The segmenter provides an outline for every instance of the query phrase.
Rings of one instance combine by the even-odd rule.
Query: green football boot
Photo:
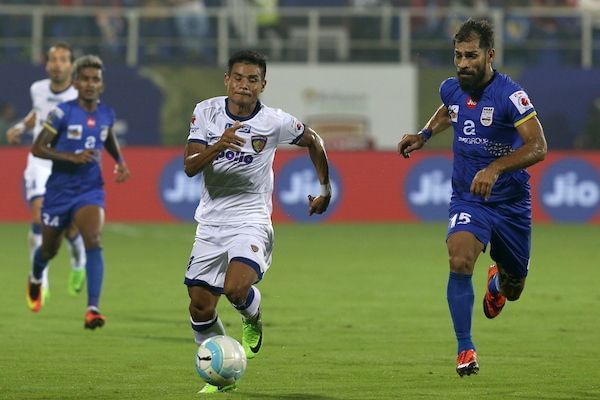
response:
[[[257,316],[253,321],[242,319],[242,326],[243,330],[242,335],[242,345],[248,359],[254,358],[261,348],[263,336],[262,331],[262,326],[261,315],[260,310]]]
[[[77,296],[83,289],[86,277],[86,272],[85,268],[79,268],[77,269],[72,269],[69,275],[68,284],[68,293],[73,296]]]
[[[207,383],[198,393],[199,394],[210,394],[222,392],[227,392],[235,390],[237,387],[235,383],[234,384],[222,387],[215,386]]]

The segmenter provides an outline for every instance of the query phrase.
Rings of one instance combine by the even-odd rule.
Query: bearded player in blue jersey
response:
[[[33,144],[32,150],[33,156],[53,160],[52,172],[46,184],[46,193],[42,209],[42,245],[34,254],[32,272],[29,276],[26,297],[29,308],[36,313],[42,308],[43,289],[41,282],[42,274],[48,263],[57,253],[61,242],[62,232],[73,222],[82,235],[87,257],[86,266],[88,301],[84,324],[86,330],[104,326],[105,318],[98,309],[103,280],[104,264],[101,242],[101,233],[104,221],[105,195],[101,170],[101,154],[103,146],[116,161],[115,172],[117,182],[124,182],[130,174],[124,161],[112,128],[115,120],[114,110],[99,101],[104,88],[103,81],[103,63],[97,56],[87,55],[75,61],[74,85],[78,92],[78,99],[60,104],[49,113],[43,129]]]
[[[447,290],[447,299],[458,343],[457,372],[460,376],[475,374],[479,371],[476,349],[471,337],[471,322],[474,294],[471,278],[477,258],[490,244],[490,255],[495,264],[489,267],[486,291],[483,301],[483,311],[488,319],[498,316],[506,301],[518,300],[524,287],[530,260],[531,210],[529,175],[524,169],[546,158],[547,144],[535,110],[524,90],[507,76],[492,69],[495,53],[493,46],[493,29],[487,21],[470,19],[461,25],[454,38],[454,63],[457,69],[457,77],[445,80],[440,87],[442,104],[421,131],[415,135],[404,135],[398,145],[398,152],[407,159],[412,151],[420,149],[432,136],[452,126],[454,131],[453,151],[454,155],[452,182],[453,191],[449,211],[449,223],[446,241],[449,255],[450,272]]]

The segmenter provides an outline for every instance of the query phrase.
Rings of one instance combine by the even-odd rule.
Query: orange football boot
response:
[[[89,329],[93,330],[97,328],[101,328],[105,323],[106,317],[99,312],[98,310],[94,309],[88,309],[85,316],[84,327],[85,329]]]
[[[506,297],[500,293],[494,295],[490,293],[489,288],[490,282],[498,272],[498,269],[496,265],[491,265],[488,270],[488,277],[486,287],[486,292],[483,301],[483,310],[486,317],[490,319],[497,317],[500,313],[506,302]]]
[[[462,377],[465,375],[477,374],[479,370],[479,366],[477,358],[477,354],[474,349],[469,349],[467,350],[461,351],[457,357],[457,365],[456,370],[459,376]]]
[[[41,282],[37,283],[33,283],[30,275],[28,278],[26,293],[26,299],[28,307],[34,312],[38,312],[41,310],[43,303],[43,288]]]

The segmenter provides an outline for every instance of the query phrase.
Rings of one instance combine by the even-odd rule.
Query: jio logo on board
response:
[[[554,220],[566,222],[585,222],[594,216],[600,208],[600,174],[595,166],[581,159],[569,158],[558,161],[547,169],[542,177],[540,184],[541,202],[544,209]]]
[[[424,160],[411,169],[406,179],[404,191],[408,205],[413,213],[421,219],[427,221],[446,221],[448,218],[448,207],[452,192],[451,180],[452,172],[452,163],[449,159],[442,157],[432,157]]]
[[[159,184],[160,199],[165,207],[171,215],[181,220],[193,221],[194,214],[201,195],[202,173],[191,178],[186,175],[183,169],[183,160],[181,156],[177,156],[165,166],[161,174]]]
[[[316,197],[320,194],[320,183],[314,167],[312,163],[308,157],[299,157],[293,159],[285,164],[279,172],[275,184],[275,194],[279,203],[282,207],[284,212],[295,221],[315,222],[323,220],[333,213],[338,204],[341,197],[341,180],[337,171],[333,165],[329,162],[329,174],[333,195],[329,206],[326,212],[321,215],[314,214],[310,217],[308,214],[309,205],[308,200],[308,195],[310,194]]]

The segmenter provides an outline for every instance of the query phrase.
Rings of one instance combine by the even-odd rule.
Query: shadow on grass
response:
[[[231,397],[238,397],[235,395],[240,395],[245,399],[270,399],[293,400],[334,400],[338,398],[333,397],[311,394],[301,393],[279,394],[252,393],[247,392],[241,393],[242,392],[237,392],[232,394],[234,395]]]

